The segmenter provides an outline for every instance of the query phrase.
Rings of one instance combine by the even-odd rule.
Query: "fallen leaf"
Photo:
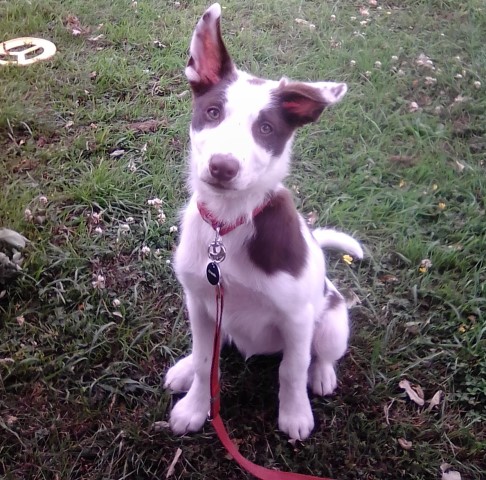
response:
[[[389,404],[384,406],[384,410],[385,418],[387,425],[390,425],[389,418],[389,412],[391,408],[395,401],[393,398]]]
[[[175,470],[175,466],[180,457],[182,453],[182,449],[178,448],[175,454],[174,458],[171,463],[168,469],[166,476],[166,478],[168,478],[174,474]]]
[[[440,469],[442,473],[442,475],[441,480],[461,480],[461,475],[458,471],[451,470],[452,467],[453,466],[447,463],[444,463],[440,465]]]
[[[414,402],[420,406],[423,406],[425,402],[424,400],[424,396],[422,388],[418,385],[412,386],[408,380],[404,379],[399,382],[399,387],[405,390],[409,398]]]
[[[96,42],[100,40],[104,37],[104,34],[100,34],[96,36],[89,37],[88,40],[92,42]]]
[[[5,419],[5,423],[9,426],[12,426],[18,419],[18,417],[11,415],[7,415]]]
[[[121,149],[117,149],[110,153],[110,157],[115,157],[113,158],[121,157],[125,152],[125,150]]]
[[[315,211],[311,211],[306,217],[306,222],[308,226],[313,226],[316,222],[318,218],[317,214]]]
[[[89,33],[90,29],[87,27],[83,27],[80,22],[78,18],[75,15],[69,14],[66,18],[64,22],[65,27],[71,31],[72,35],[77,36],[84,34]]]
[[[12,172],[15,173],[22,173],[33,170],[34,169],[38,166],[39,162],[36,161],[31,159],[25,159],[25,158],[20,160],[17,164],[12,167]]]
[[[405,450],[411,450],[413,445],[411,441],[409,441],[404,438],[398,438],[397,441],[400,446]]]
[[[159,120],[153,119],[140,122],[136,122],[129,125],[129,129],[142,133],[155,132],[162,126],[166,126],[166,122]]]
[[[296,18],[295,21],[296,23],[307,26],[312,30],[316,28],[317,27],[313,24],[305,20],[300,18]]]
[[[383,283],[387,283],[394,284],[399,283],[399,279],[395,276],[390,274],[386,274],[379,277],[377,278]]]
[[[455,164],[458,171],[461,172],[465,169],[465,165],[457,160],[455,160]]]
[[[14,247],[22,249],[25,248],[28,239],[22,235],[15,231],[7,228],[0,228],[0,240],[5,242]]]
[[[417,102],[410,102],[408,106],[408,111],[412,113],[418,111],[420,108]]]
[[[429,401],[429,405],[427,409],[427,411],[429,411],[433,409],[435,407],[439,405],[442,399],[443,395],[443,391],[439,390],[434,395]]]
[[[166,421],[158,421],[153,423],[152,427],[156,432],[159,431],[167,429],[170,427],[169,423]]]
[[[435,67],[432,61],[428,56],[423,53],[421,53],[418,57],[415,62],[418,66],[422,66],[429,69],[434,70],[435,70]]]
[[[46,139],[47,138],[40,136],[36,143],[37,147],[41,148],[45,146],[48,143]]]
[[[417,162],[416,157],[412,156],[402,155],[393,155],[389,157],[389,160],[395,164],[401,167],[409,167],[414,166]]]
[[[346,305],[349,309],[353,307],[362,303],[360,299],[357,294],[352,291],[350,291],[345,297]]]

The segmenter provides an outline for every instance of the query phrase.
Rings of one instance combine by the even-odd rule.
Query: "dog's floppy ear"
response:
[[[210,7],[206,11],[200,19],[197,24],[192,37],[190,48],[190,57],[185,72],[191,86],[195,95],[202,94],[214,85],[218,84],[223,78],[229,76],[235,72],[235,68],[222,39],[220,28],[221,7],[217,2]]]
[[[282,109],[287,120],[293,125],[298,127],[317,120],[325,108],[340,101],[347,92],[347,86],[345,83],[325,82],[315,82],[311,83],[303,82],[293,82],[283,78],[275,92],[278,103]]]

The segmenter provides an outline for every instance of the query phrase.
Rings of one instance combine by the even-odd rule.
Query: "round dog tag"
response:
[[[214,262],[210,262],[207,266],[206,275],[207,273],[207,278],[210,284],[215,286],[219,284],[221,275],[220,270],[218,264]]]

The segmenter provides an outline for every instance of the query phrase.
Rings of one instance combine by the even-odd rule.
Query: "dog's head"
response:
[[[285,78],[278,81],[260,79],[238,70],[235,66],[223,42],[220,29],[221,6],[215,3],[206,11],[197,24],[190,44],[190,57],[185,71],[193,92],[193,114],[190,132],[192,153],[191,176],[193,188],[207,192],[229,195],[241,192],[266,192],[274,188],[287,174],[293,134],[297,128],[307,123],[316,121],[326,107],[341,100],[347,91],[345,83],[323,82],[306,83],[291,81]]]

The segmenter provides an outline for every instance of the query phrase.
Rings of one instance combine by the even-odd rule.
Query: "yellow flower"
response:
[[[438,206],[439,210],[444,210],[446,208],[446,204],[443,202],[439,202]]]
[[[349,265],[351,265],[353,261],[353,257],[349,255],[345,254],[347,255],[343,255],[342,258],[345,263]]]
[[[433,184],[432,186],[432,190],[434,191],[438,189],[438,185],[437,184]]]
[[[420,263],[418,269],[419,272],[422,273],[426,273],[432,266],[432,262],[428,259],[423,259]]]

